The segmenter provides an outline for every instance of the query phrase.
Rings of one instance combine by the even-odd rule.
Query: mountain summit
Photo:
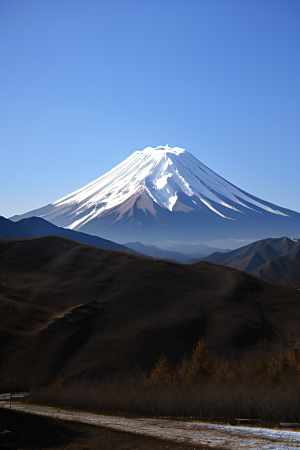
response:
[[[254,197],[231,184],[204,165],[185,149],[167,146],[148,147],[141,151],[137,151],[120,164],[93,182],[61,199],[44,207],[19,216],[14,216],[12,220],[33,216],[40,216],[57,225],[123,242],[132,238],[147,242],[160,238],[172,238],[183,241],[192,240],[200,242],[214,238],[254,239],[285,234],[293,237],[300,233],[300,214],[276,206]]]

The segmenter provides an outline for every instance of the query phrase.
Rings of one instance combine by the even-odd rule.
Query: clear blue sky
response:
[[[0,214],[9,217],[50,203],[99,177],[134,152],[149,146],[168,145],[186,148],[202,162],[232,183],[254,195],[281,206],[300,211],[300,0],[21,0],[20,0],[0,0]]]

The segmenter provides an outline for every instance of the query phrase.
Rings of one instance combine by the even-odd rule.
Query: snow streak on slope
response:
[[[186,150],[176,147],[171,149],[168,145],[155,148],[148,147],[142,151],[137,151],[124,161],[106,174],[81,189],[55,202],[53,206],[61,211],[72,207],[72,215],[74,220],[68,228],[75,228],[101,216],[108,211],[127,201],[131,198],[136,199],[141,196],[143,204],[141,208],[147,208],[154,216],[153,202],[170,211],[185,211],[194,210],[190,205],[183,208],[177,196],[181,193],[189,197],[197,196],[201,203],[220,216],[226,219],[231,219],[216,209],[218,205],[228,208],[228,212],[232,210],[242,213],[239,207],[258,212],[257,209],[284,216],[285,214],[269,207],[253,199],[245,193],[219,176],[204,165]],[[192,200],[197,211],[196,202]]]

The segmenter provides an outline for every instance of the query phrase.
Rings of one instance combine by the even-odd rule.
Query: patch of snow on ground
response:
[[[296,448],[300,449],[300,432],[236,426],[226,426],[197,422],[186,422],[156,419],[129,419],[86,413],[68,411],[57,408],[30,405],[14,402],[11,405],[11,409],[33,414],[49,416],[60,419],[82,422],[99,426],[103,426],[121,431],[147,435],[163,439],[170,439],[176,441],[204,445],[211,447],[221,447],[225,449],[239,450],[243,449],[260,450],[291,450]],[[4,398],[0,403],[0,407],[10,409],[10,403]]]

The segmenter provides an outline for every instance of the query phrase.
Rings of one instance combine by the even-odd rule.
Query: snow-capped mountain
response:
[[[204,165],[186,150],[177,147],[171,148],[167,145],[154,148],[148,147],[142,151],[137,151],[124,161],[104,175],[86,186],[51,204],[20,216],[13,216],[12,221],[35,215],[42,217],[56,225],[124,242],[132,239],[150,243],[154,238],[174,238],[178,240],[193,240],[199,242],[212,238],[252,239],[285,234],[298,236],[300,232],[300,214],[276,206],[254,197],[231,184]]]

